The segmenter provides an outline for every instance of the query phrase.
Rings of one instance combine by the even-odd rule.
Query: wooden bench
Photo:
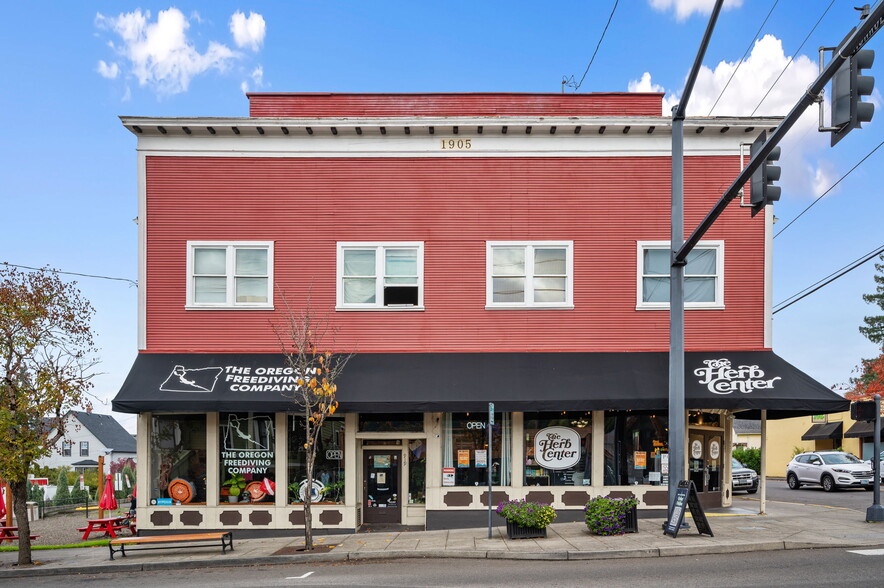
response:
[[[113,539],[109,540],[110,560],[114,560],[114,553],[122,553],[124,558],[127,552],[126,546],[134,546],[127,551],[153,549],[163,549],[197,547],[208,547],[220,545],[224,554],[228,547],[233,550],[232,532],[227,532],[218,532],[187,534],[130,537]]]

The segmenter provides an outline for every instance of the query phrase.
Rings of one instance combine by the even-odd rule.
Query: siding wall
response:
[[[435,116],[662,116],[662,93],[528,94],[509,93],[489,94],[295,94],[257,93],[248,95],[250,102],[250,117],[284,117],[405,116],[412,117]]]
[[[151,156],[146,159],[147,301],[147,351],[278,351],[270,323],[280,318],[282,305],[277,294],[276,311],[185,311],[187,240],[275,240],[275,280],[292,306],[302,305],[310,291],[314,309],[327,313],[338,328],[337,346],[364,352],[491,351],[607,351],[668,349],[668,312],[636,310],[636,240],[669,240],[670,160],[665,157],[594,158],[234,158]],[[686,312],[687,349],[763,349],[763,215],[753,218],[733,203],[705,238],[725,240],[725,310],[699,310]],[[425,311],[334,311],[336,245],[337,241],[425,241]],[[485,310],[485,242],[489,240],[574,240],[575,310]],[[686,162],[686,228],[694,228],[739,169],[738,157],[689,157]]]

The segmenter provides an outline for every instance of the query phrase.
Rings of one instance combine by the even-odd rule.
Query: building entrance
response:
[[[369,524],[401,524],[401,482],[400,478],[401,450],[396,449],[363,450],[364,465],[363,522]]]
[[[688,455],[689,471],[689,479],[693,481],[704,509],[721,507],[722,469],[723,458],[722,437],[721,432],[692,430],[689,433]]]

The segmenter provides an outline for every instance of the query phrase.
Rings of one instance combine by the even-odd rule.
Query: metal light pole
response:
[[[873,504],[867,509],[866,516],[866,522],[884,522],[884,507],[880,503],[880,488],[881,480],[880,461],[881,439],[881,398],[879,394],[875,394],[874,398],[875,406],[874,437],[874,454],[872,460],[874,482]]]
[[[672,262],[670,272],[670,341],[669,364],[669,431],[668,442],[669,460],[668,493],[669,515],[671,516],[680,478],[684,475],[685,467],[684,448],[685,436],[684,365],[685,337],[684,328],[684,268],[687,260],[677,261],[674,254],[681,249],[684,242],[684,141],[683,127],[686,107],[724,0],[717,0],[712,13],[679,104],[672,109],[672,155],[671,240]]]

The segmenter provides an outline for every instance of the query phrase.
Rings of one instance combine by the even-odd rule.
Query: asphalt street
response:
[[[790,490],[784,480],[767,480],[767,500],[822,506],[846,508],[863,512],[872,504],[874,492],[862,489],[842,489],[831,492],[826,492],[819,486],[803,486],[797,490]],[[745,504],[749,501],[758,501],[761,495],[759,490],[757,494],[736,493],[733,497],[735,506],[740,506],[747,509],[758,508]]]
[[[248,566],[184,570],[146,571],[136,574],[71,575],[64,578],[65,586],[125,586],[136,584],[141,588],[186,585],[190,588],[226,586],[284,586],[461,587],[465,586],[512,587],[604,586],[633,588],[638,585],[661,587],[681,587],[812,586],[879,585],[884,571],[884,549],[818,549],[660,558],[640,558],[624,560],[564,561],[442,560],[386,560],[370,562],[281,566]],[[58,586],[61,578],[55,577],[27,579],[28,586]]]

